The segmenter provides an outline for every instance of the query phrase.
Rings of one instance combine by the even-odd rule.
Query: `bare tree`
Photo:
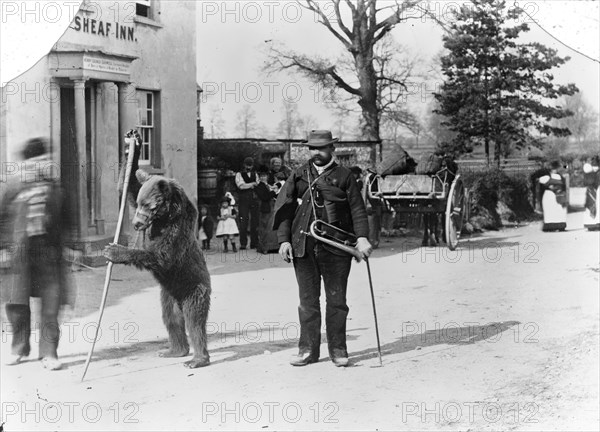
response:
[[[242,138],[249,138],[253,135],[257,134],[261,128],[258,124],[256,120],[256,114],[252,107],[249,104],[245,104],[237,113],[237,122],[235,130],[238,136]]]
[[[347,135],[346,125],[350,115],[347,111],[339,110],[335,112],[335,121],[334,128],[332,128],[333,135],[341,140],[344,139],[344,136]]]
[[[222,109],[217,105],[212,105],[209,107],[208,122],[208,134],[211,139],[219,138],[223,138],[225,133],[225,122],[222,116]]]
[[[299,131],[301,138],[306,139],[311,130],[315,129],[318,124],[316,120],[311,114],[305,116],[301,116],[299,122]]]
[[[332,0],[332,2],[319,2],[315,0],[306,0],[300,3],[303,7],[315,13],[319,23],[325,27],[342,45],[349,56],[350,68],[342,62],[317,56],[311,57],[272,46],[265,67],[266,71],[280,71],[293,70],[298,71],[325,89],[335,87],[341,90],[358,103],[362,117],[362,134],[365,139],[379,140],[382,113],[387,107],[391,109],[401,96],[402,89],[407,90],[407,80],[411,73],[411,68],[399,69],[392,62],[392,57],[386,57],[378,54],[378,46],[395,26],[409,18],[408,11],[416,7],[421,0],[396,0],[392,3],[374,0]],[[380,53],[390,54],[384,42]],[[329,8],[332,4],[334,16],[329,14]],[[350,13],[351,19],[345,19],[346,11]],[[417,18],[412,13],[410,17]]]
[[[299,132],[301,124],[301,119],[297,108],[297,104],[284,99],[282,109],[283,107],[283,117],[280,122],[278,126],[278,131],[283,138],[290,140],[298,137]]]

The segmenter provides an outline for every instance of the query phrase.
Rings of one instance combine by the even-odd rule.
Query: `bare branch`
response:
[[[433,12],[425,8],[424,8],[419,5],[415,5],[414,7],[419,10],[423,13],[422,17],[428,17],[430,18],[440,26],[446,33],[450,33],[451,30],[448,27],[445,22],[441,19]]]
[[[369,11],[369,25],[370,29],[374,29],[375,28],[377,24],[376,17],[377,12],[376,5],[376,0],[367,0],[367,8]]]
[[[407,87],[405,83],[405,80],[400,80],[389,77],[381,76],[376,78],[380,81],[386,81],[390,83],[396,84],[402,87],[406,90],[407,90]]]
[[[305,0],[307,5],[303,5],[300,3],[301,6],[316,13],[319,19],[319,23],[325,26],[348,50],[352,48],[352,43],[345,38],[344,36],[334,29],[325,13],[318,4],[318,2],[314,0]]]
[[[334,2],[334,9],[336,14],[336,18],[338,25],[349,39],[352,41],[353,35],[351,31],[348,28],[343,22],[341,15],[340,8],[340,0],[333,0]]]
[[[354,88],[346,83],[335,71],[335,66],[331,66],[327,71],[331,77],[335,80],[338,86],[345,90],[349,93],[359,96],[361,96],[362,95],[359,89]]]
[[[352,12],[353,16],[356,14],[357,10],[355,6],[352,2],[352,0],[346,0],[347,5],[348,5]]]
[[[394,8],[394,13],[392,14],[372,28],[375,43],[382,39],[385,35],[391,31],[395,25],[410,18],[419,18],[417,17],[411,17],[405,16],[405,11],[418,5],[423,0],[406,0],[400,5],[397,0],[395,0],[396,4]],[[418,8],[423,11],[425,9]],[[375,34],[378,30],[379,34]]]
[[[323,59],[309,59],[308,57],[290,52],[285,52],[272,48],[270,56],[270,61],[265,64],[264,68],[268,70],[275,70],[282,71],[295,68],[303,72],[309,78],[314,81],[326,84],[328,78],[332,79],[338,87],[356,96],[360,96],[360,89],[354,88],[343,79],[335,70],[335,66]]]

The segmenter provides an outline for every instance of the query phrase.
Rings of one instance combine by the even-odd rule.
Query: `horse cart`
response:
[[[437,222],[439,215],[443,215],[443,239],[450,250],[456,250],[464,223],[467,219],[469,214],[469,202],[468,191],[459,175],[455,175],[445,166],[433,175],[419,174],[388,175],[370,174],[366,179],[367,195],[371,202],[379,200],[388,208],[393,208],[396,213],[415,213],[433,216]]]

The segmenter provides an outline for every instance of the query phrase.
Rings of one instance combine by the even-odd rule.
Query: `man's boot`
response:
[[[31,330],[31,311],[29,305],[17,304],[6,304],[6,312],[8,320],[12,327],[13,336],[12,337],[11,357],[5,363],[13,365],[20,363],[23,359],[23,358],[28,356],[30,352],[30,342],[29,342]]]

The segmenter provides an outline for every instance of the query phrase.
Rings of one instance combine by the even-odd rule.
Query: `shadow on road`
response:
[[[502,337],[502,333],[514,326],[521,323],[517,321],[507,321],[503,322],[495,322],[479,326],[455,327],[447,325],[443,328],[427,331],[422,333],[403,336],[392,342],[381,345],[382,356],[385,360],[385,355],[398,354],[438,345],[463,345],[474,344],[485,340],[488,343],[494,343],[499,341]],[[350,362],[352,366],[359,366],[359,362],[375,358],[378,356],[376,347],[358,352],[350,353]],[[401,358],[390,362],[404,361]]]
[[[495,322],[479,326],[455,327],[447,325],[443,328],[404,336],[381,346],[383,357],[394,354],[399,354],[437,345],[464,345],[473,344],[483,341],[490,343],[498,342],[502,337],[502,333],[521,322],[516,321],[506,321],[504,322]],[[224,342],[231,339],[248,341],[254,338],[266,339],[255,342],[222,346],[209,351],[213,358],[226,353],[226,357],[213,361],[212,365],[242,360],[251,357],[266,355],[297,347],[297,339],[283,339],[273,340],[269,337],[263,338],[263,334],[273,335],[284,329],[280,327],[262,327],[251,336],[233,332],[221,332],[209,335],[209,342],[219,341]],[[125,346],[102,349],[95,352],[93,360],[114,360],[130,357],[130,361],[140,356],[156,356],[158,351],[166,346],[167,339],[143,342]],[[365,350],[349,353],[351,366],[360,366],[360,362],[372,359],[377,357],[377,350],[376,346]],[[66,368],[85,364],[85,360],[64,361],[70,357],[80,357],[83,353],[60,357]],[[348,329],[348,341],[352,342],[358,338],[353,332],[366,329]],[[327,349],[325,345],[321,345],[322,356],[320,361],[327,361],[330,357],[323,357]],[[165,367],[169,366],[178,359],[165,359]],[[157,368],[153,366],[149,368],[142,368],[136,371]],[[326,342],[326,335],[322,334],[322,341]],[[119,366],[118,362],[110,366]],[[404,361],[400,359],[391,362]]]

